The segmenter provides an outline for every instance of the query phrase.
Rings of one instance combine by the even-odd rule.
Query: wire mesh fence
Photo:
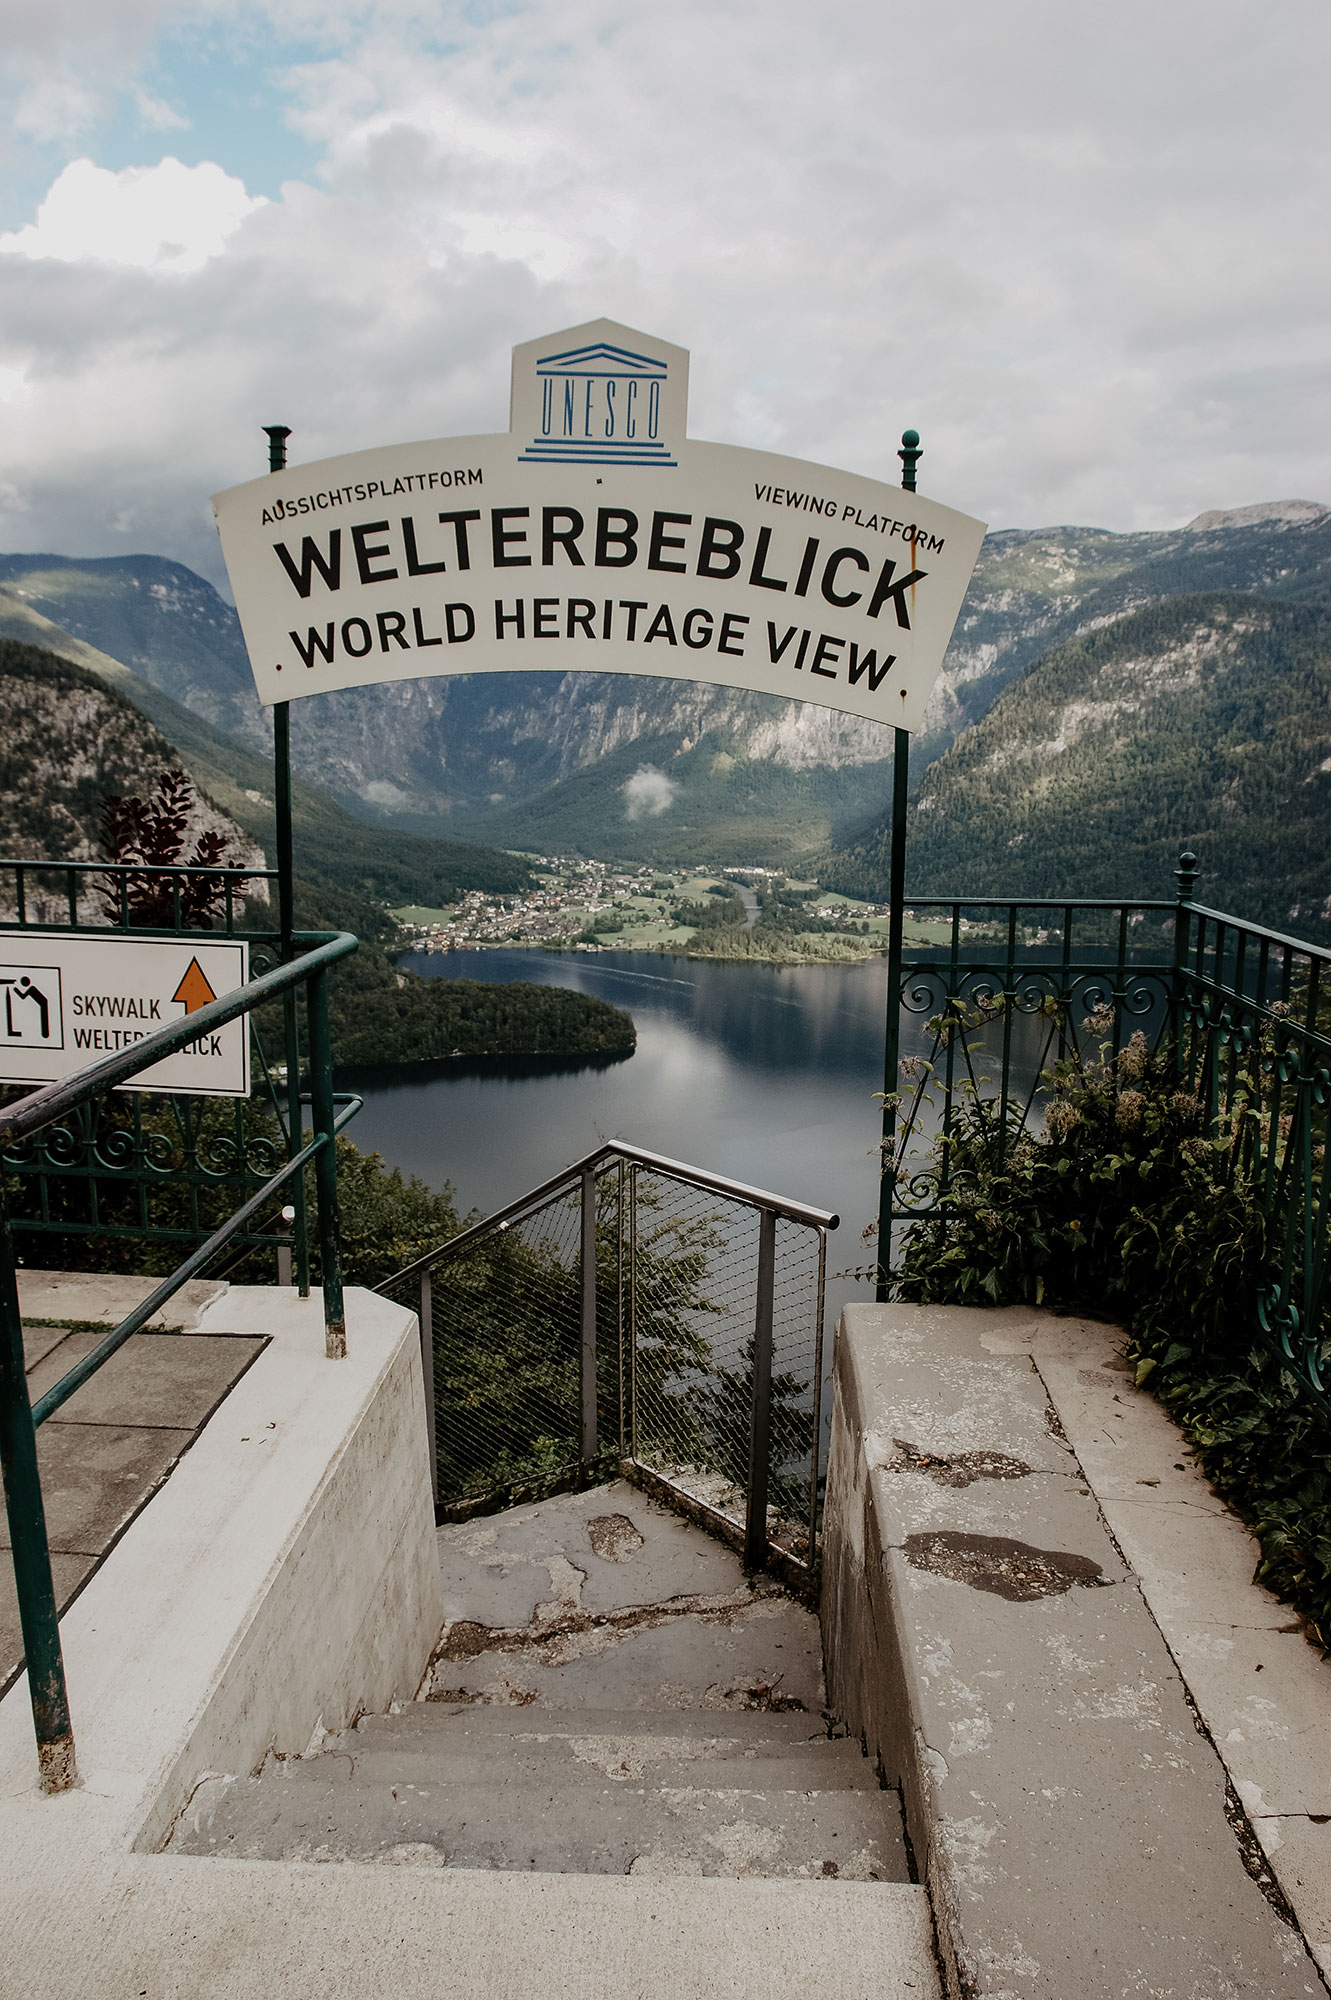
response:
[[[465,1513],[633,1464],[737,1536],[758,1531],[764,1543],[795,1563],[809,1565],[816,1546],[821,1469],[819,1461],[824,1228],[700,1182],[622,1150],[571,1170],[565,1179],[421,1260],[382,1289],[422,1315],[435,1428],[438,1504],[447,1515]]]
[[[751,1489],[761,1210],[642,1167],[631,1167],[631,1350],[631,1458],[722,1519],[740,1526],[746,1519]],[[777,1217],[772,1312],[767,1468],[767,1539],[799,1560],[808,1561],[816,1534],[821,1334],[821,1238],[815,1229]]]

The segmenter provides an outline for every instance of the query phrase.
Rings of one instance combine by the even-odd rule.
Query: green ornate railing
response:
[[[47,1261],[74,1265],[92,1251],[99,1268],[112,1268],[120,1238],[138,1270],[144,1269],[143,1244],[158,1245],[157,1267],[165,1271],[187,1245],[200,1242],[300,1147],[300,1113],[292,1089],[308,1042],[296,1014],[294,989],[287,989],[250,1028],[256,1086],[249,1100],[109,1090],[74,1107],[61,1119],[0,1150],[0,1171],[8,1182],[10,1222],[22,1252]],[[243,940],[248,944],[251,977],[258,977],[292,954],[270,927],[244,927],[256,904],[261,918],[270,914],[274,871],[4,860],[0,862],[0,933],[163,939],[164,935]],[[259,1213],[233,1238],[233,1256],[262,1251],[283,1256],[292,1244],[303,1290],[309,1287],[303,1189],[290,1190],[296,1221],[290,1231],[277,1210]],[[171,917],[148,928],[134,922],[132,894],[149,878],[171,893]],[[215,912],[207,929],[187,920],[188,892],[202,884],[211,890]],[[0,1108],[28,1087],[0,1087]]]
[[[1326,1261],[1331,1202],[1331,951],[1194,903],[1195,857],[1182,856],[1175,901],[926,899],[910,903],[910,918],[941,930],[939,946],[906,950],[897,998],[901,1055],[884,1131],[894,1232],[945,1207],[952,1190],[952,1137],[966,1102],[986,1101],[995,1146],[1001,1149],[1042,1126],[1050,1068],[1071,1055],[1094,1058],[1105,1041],[1114,1055],[1140,1030],[1152,1048],[1169,1050],[1181,1088],[1202,1100],[1210,1136],[1224,1140],[1266,1209],[1272,1248],[1259,1293],[1260,1330],[1313,1393],[1329,1396]],[[879,1263],[884,1289],[890,1282],[891,1253]]]
[[[314,1173],[327,1353],[333,1360],[346,1354],[334,1137],[359,1106],[358,1098],[334,1103],[327,995],[328,967],[357,948],[351,934],[295,934],[291,944],[295,957],[63,1080],[32,1090],[0,1112],[0,1156],[8,1163],[49,1130],[77,1132],[80,1116],[139,1073],[195,1039],[304,988],[310,1093],[303,1099],[298,1078],[292,1080],[296,1143],[283,1164],[277,1165],[131,1313],[32,1405],[27,1389],[14,1234],[8,1212],[11,1172],[0,1183],[0,1453],[17,1597],[43,1790],[56,1793],[76,1783],[76,1767],[36,1446],[36,1429],[182,1286],[245,1232],[286,1191],[297,1192],[310,1165]],[[313,1136],[302,1144],[300,1103],[310,1104]]]

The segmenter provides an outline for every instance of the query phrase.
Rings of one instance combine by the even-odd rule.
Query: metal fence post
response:
[[[427,1433],[433,1502],[437,1508],[439,1502],[439,1483],[434,1368],[434,1344],[431,1270],[427,1267],[420,1275],[420,1333]]]
[[[338,1207],[331,1048],[326,971],[321,968],[307,981],[307,1006],[310,1050],[311,1102],[315,1135],[326,1140],[315,1157],[321,1271],[328,1359],[344,1358],[347,1351],[340,1246],[340,1223]]]
[[[283,701],[273,705],[275,846],[278,876],[280,958],[288,963],[294,955],[293,934],[294,919],[293,842],[290,752],[290,703]],[[295,989],[283,995],[283,1031],[287,1079],[288,1158],[300,1151],[303,1136],[300,1094],[300,1061]],[[296,1274],[302,1299],[309,1295],[309,1244],[303,1177],[294,1183],[292,1193],[295,1217]],[[261,427],[268,437],[269,473],[285,470],[290,426],[266,425]]]
[[[747,1570],[758,1570],[765,1565],[767,1546],[767,1514],[770,1462],[772,1353],[773,1337],[776,1214],[772,1209],[761,1210],[756,1292],[749,1476],[746,1514],[744,1563]]]
[[[0,1212],[0,1454],[17,1598],[43,1792],[54,1795],[77,1783],[75,1748],[69,1712],[51,1564],[38,1467],[35,1432],[27,1386],[12,1237],[7,1216]]]
[[[291,1233],[296,1214],[295,1207],[289,1203],[281,1209],[279,1223],[279,1238],[276,1249],[278,1284],[279,1288],[291,1288],[293,1281],[293,1266]]]
[[[581,1254],[580,1258],[581,1328],[580,1357],[580,1456],[584,1464],[596,1458],[598,1445],[597,1422],[597,1282],[596,1259],[596,1181],[594,1172],[589,1169],[581,1174]]]
[[[1173,993],[1171,1011],[1171,1030],[1175,1075],[1181,1076],[1183,1067],[1184,1019],[1184,988],[1190,939],[1190,910],[1197,873],[1197,856],[1190,852],[1183,852],[1175,872],[1177,888],[1177,899],[1174,925],[1173,972]]]
[[[900,1087],[900,1017],[904,928],[904,892],[908,815],[910,734],[899,727],[894,732],[893,795],[889,865],[889,915],[888,966],[879,1214],[876,1247],[877,1276],[874,1295],[879,1303],[887,1300],[891,1283],[892,1237],[896,1192],[897,1099]],[[917,431],[906,429],[901,439],[902,489],[916,492],[918,461],[923,454]],[[912,538],[911,555],[914,569],[915,544]]]

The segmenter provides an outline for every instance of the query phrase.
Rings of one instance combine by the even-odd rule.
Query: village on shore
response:
[[[404,907],[393,910],[405,947],[429,953],[480,951],[506,946],[578,951],[627,950],[794,963],[859,961],[887,950],[889,905],[852,898],[758,865],[736,867],[620,865],[577,857],[532,854],[523,856],[531,865],[535,885],[524,893],[499,894],[473,890],[449,908]],[[744,920],[719,926],[696,921],[714,899],[744,908]],[[808,916],[788,916],[780,928],[761,918],[779,894],[787,904],[796,898]],[[910,941],[922,944],[941,938],[943,927],[906,915]]]

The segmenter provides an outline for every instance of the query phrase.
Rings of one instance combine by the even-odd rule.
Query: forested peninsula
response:
[[[338,893],[321,884],[298,884],[297,918],[304,928],[351,930],[360,937],[359,949],[330,973],[330,1023],[335,1066],[361,1068],[435,1061],[456,1056],[541,1056],[623,1058],[635,1052],[636,1031],[630,1014],[590,995],[530,982],[501,984],[422,977],[394,962],[397,926],[383,909],[360,897]]]

